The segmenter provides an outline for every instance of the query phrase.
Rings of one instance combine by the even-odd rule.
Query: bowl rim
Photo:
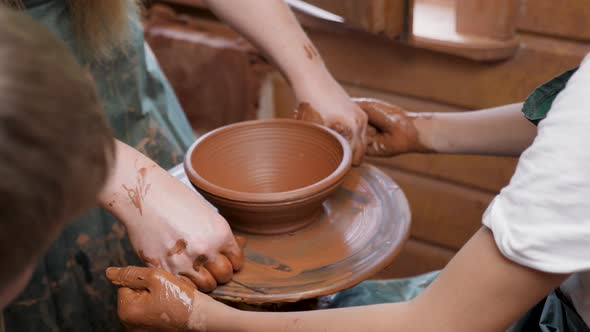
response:
[[[192,185],[213,195],[232,201],[247,203],[261,203],[274,204],[278,203],[304,199],[314,195],[328,188],[345,176],[351,167],[352,159],[352,154],[351,149],[347,141],[339,134],[333,130],[324,126],[300,120],[288,119],[263,119],[259,120],[252,120],[240,122],[221,127],[211,131],[198,138],[190,147],[187,151],[184,158],[184,165],[185,171]],[[337,168],[329,175],[316,183],[300,188],[288,191],[272,193],[250,193],[227,189],[209,182],[198,173],[193,166],[191,158],[197,146],[206,140],[217,135],[222,132],[242,127],[257,125],[262,123],[281,124],[289,123],[308,127],[323,131],[329,134],[339,142],[343,152],[343,156],[341,161]]]

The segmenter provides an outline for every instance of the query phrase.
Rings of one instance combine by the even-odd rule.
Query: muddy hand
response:
[[[137,222],[127,224],[130,241],[142,261],[149,267],[161,268],[177,276],[183,276],[191,280],[202,292],[209,292],[215,289],[217,285],[229,282],[235,272],[243,266],[243,252],[239,246],[226,220],[204,200],[178,181],[170,176],[159,181],[154,176],[149,194],[145,198],[143,212]],[[149,170],[145,176],[148,183],[152,178]]]
[[[175,275],[184,277],[192,281],[200,291],[209,292],[215,289],[217,285],[229,282],[233,276],[234,271],[239,270],[243,264],[243,253],[224,218],[215,211],[203,209],[190,214],[192,202],[186,202],[180,209],[170,210],[160,215],[157,222],[143,224],[141,230],[129,229],[130,239],[140,258],[147,266],[164,269]],[[196,220],[194,216],[200,216]]]
[[[353,155],[353,165],[358,166],[362,161],[365,151],[366,144],[365,139],[366,135],[365,133],[367,125],[367,115],[357,106],[351,102],[341,108],[333,108],[326,110],[319,111],[308,102],[300,102],[295,111],[295,118],[299,120],[308,121],[327,126],[342,135],[349,143],[351,147]]]
[[[118,315],[121,321],[133,331],[147,331],[151,330],[164,331],[185,331],[197,328],[200,322],[194,320],[199,317],[192,310],[200,305],[201,300],[206,301],[205,295],[198,293],[196,289],[192,283],[182,280],[163,270],[157,269],[129,266],[122,268],[108,268],[106,272],[107,278],[115,285],[120,287],[118,293]]]
[[[226,220],[205,200],[162,168],[131,147],[118,141],[117,146],[117,164],[105,189],[100,196],[101,205],[124,223],[131,243],[140,259],[149,267],[161,268],[177,276],[184,276],[193,281],[201,291],[210,292],[219,284],[225,283],[232,279],[233,273],[243,266],[243,252],[238,245]]]
[[[415,152],[425,152],[432,151],[423,142],[416,127],[416,119],[428,119],[429,115],[425,113],[415,113],[407,112],[398,107],[376,99],[362,98],[357,98],[353,99],[369,117],[369,127],[367,131],[367,147],[366,154],[370,156],[385,157],[389,157],[404,153]]]

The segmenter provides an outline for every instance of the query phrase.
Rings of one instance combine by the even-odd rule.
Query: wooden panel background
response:
[[[522,0],[519,23],[521,45],[514,56],[504,61],[483,63],[412,47],[359,32],[346,32],[308,25],[308,31],[330,70],[352,96],[376,97],[415,111],[437,111],[442,112],[465,111],[521,101],[536,87],[553,76],[578,64],[590,48],[590,43],[581,41],[590,37],[589,25],[580,25],[582,21],[589,23],[586,0],[563,0],[560,7],[550,0]],[[369,161],[379,166],[398,182],[408,197],[413,213],[412,238],[396,261],[376,277],[381,278],[407,276],[442,268],[454,254],[481,225],[481,216],[496,193],[508,183],[516,164],[516,159],[475,156],[408,155],[386,159],[373,159]],[[172,56],[167,52],[155,49],[165,71],[173,71],[175,58],[193,56],[197,63],[212,66],[211,70],[200,70],[198,81],[216,80],[221,69],[239,82],[244,73],[255,72],[246,61],[239,60],[239,66],[224,58],[212,57],[220,46],[206,42],[222,30],[208,28],[199,45],[188,47]],[[252,96],[261,94],[264,79],[245,80],[228,92],[219,87],[207,89],[206,109],[210,112],[219,112],[224,106],[223,101],[231,94],[241,94],[240,85]],[[273,99],[270,112],[278,116],[290,116],[294,103],[291,90],[276,71],[272,75],[271,95]],[[174,87],[185,86],[183,75],[168,75]],[[195,110],[201,106],[199,100],[187,101],[182,92],[179,98]],[[242,52],[244,60],[252,56],[252,49],[235,48],[235,52]],[[248,97],[244,102],[248,109],[256,98]],[[235,36],[224,35],[225,40],[233,40]],[[210,62],[203,61],[202,57],[210,57]],[[215,25],[220,23],[206,22]]]

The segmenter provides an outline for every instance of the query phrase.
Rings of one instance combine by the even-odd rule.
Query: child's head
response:
[[[0,266],[0,309],[16,296],[24,286],[36,262],[60,231],[66,222],[96,204],[97,195],[107,178],[110,165],[114,158],[114,141],[101,109],[92,83],[65,46],[48,31],[26,16],[0,7]]]

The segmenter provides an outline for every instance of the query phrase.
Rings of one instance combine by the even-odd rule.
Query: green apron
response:
[[[319,304],[321,309],[347,307],[407,301],[416,297],[429,285],[435,280],[440,272],[433,272],[427,274],[405,279],[379,280],[366,281],[354,287],[336,294],[321,298]],[[575,332],[590,331],[588,327],[576,311],[572,303],[558,288],[536,305],[520,320],[511,327],[507,332]],[[524,116],[536,125],[545,118],[558,94],[562,91],[577,68],[575,68],[558,76],[541,86],[531,93],[525,102],[522,111]]]
[[[135,254],[126,235],[124,227],[114,217],[104,210],[96,209],[68,226],[40,262],[27,288],[4,312],[6,330],[10,332],[43,331],[115,331],[122,330],[116,314],[116,289],[105,279],[104,270],[110,266],[141,265],[140,261]],[[194,140],[193,132],[170,86],[160,69],[151,51],[145,47],[139,17],[132,22],[134,37],[128,49],[102,65],[93,65],[76,53],[80,63],[88,69],[97,85],[106,113],[117,138],[136,148],[167,169],[182,162],[183,153]],[[25,0],[26,12],[65,41],[72,50],[77,50],[71,27],[65,0]]]

